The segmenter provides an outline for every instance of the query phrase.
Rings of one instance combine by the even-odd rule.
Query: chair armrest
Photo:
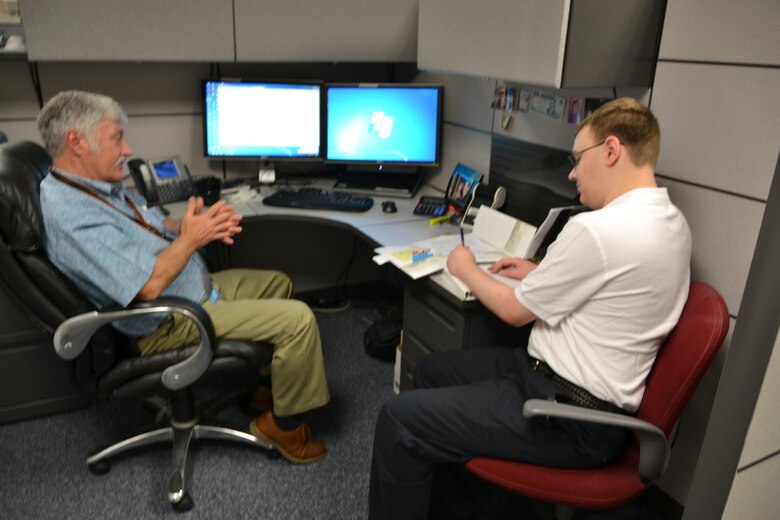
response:
[[[59,325],[54,335],[54,347],[57,354],[65,360],[73,360],[83,352],[93,334],[102,326],[113,321],[162,312],[176,312],[191,318],[200,331],[200,342],[194,353],[186,359],[165,369],[162,376],[162,385],[172,390],[179,390],[192,384],[208,369],[214,353],[215,335],[213,324],[205,310],[198,304],[186,299],[175,297],[163,297],[156,300],[134,303],[125,308],[113,307],[81,314],[70,318]]]
[[[627,428],[632,430],[639,438],[640,461],[638,471],[641,477],[651,480],[655,480],[661,476],[665,470],[669,459],[669,447],[663,431],[650,423],[636,418],[619,414],[589,409],[542,399],[530,399],[524,403],[523,412],[523,417],[545,416],[597,423]]]

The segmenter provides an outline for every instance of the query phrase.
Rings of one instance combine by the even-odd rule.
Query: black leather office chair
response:
[[[43,225],[39,200],[39,185],[52,162],[43,148],[31,141],[0,144],[0,286],[34,324],[54,337],[55,351],[72,365],[75,380],[90,399],[138,402],[151,398],[164,400],[166,413],[160,413],[151,427],[129,438],[97,450],[87,457],[87,464],[94,473],[105,473],[109,468],[107,458],[131,449],[157,442],[173,441],[173,469],[168,488],[168,497],[175,510],[186,511],[193,506],[186,489],[184,472],[189,443],[192,438],[237,441],[267,449],[271,448],[246,432],[202,422],[193,397],[193,386],[229,381],[247,388],[257,379],[259,370],[270,362],[273,353],[270,345],[238,341],[215,341],[213,323],[200,305],[180,298],[166,298],[132,305],[127,308],[96,310],[48,260],[42,248]],[[201,332],[200,344],[142,357],[130,338],[123,336],[108,324],[113,320],[160,311],[181,312],[193,319]]]

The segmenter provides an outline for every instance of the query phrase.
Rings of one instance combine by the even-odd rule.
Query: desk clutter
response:
[[[472,232],[464,235],[462,229],[454,229],[454,233],[399,246],[390,246],[377,248],[373,259],[377,264],[382,265],[389,262],[414,279],[420,278],[444,270],[448,254],[459,244],[463,244],[470,248],[479,263],[491,263],[507,256],[521,256],[531,248],[537,228],[484,205],[478,215]]]
[[[414,280],[431,275],[436,275],[436,280],[444,285],[451,292],[464,299],[471,297],[469,289],[458,279],[448,273],[446,269],[446,260],[452,250],[460,244],[467,246],[475,256],[478,264],[491,264],[502,258],[509,257],[520,257],[536,262],[540,261],[546,252],[547,248],[555,239],[569,218],[581,210],[581,206],[568,206],[551,209],[545,221],[537,227],[494,209],[487,205],[483,205],[477,214],[471,231],[464,234],[464,228],[453,228],[453,233],[402,245],[381,247],[374,250],[375,254],[373,261],[379,265],[392,264]],[[512,281],[498,279],[510,286]]]

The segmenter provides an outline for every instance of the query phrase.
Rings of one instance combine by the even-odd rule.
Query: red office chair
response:
[[[567,469],[543,467],[518,462],[478,457],[471,459],[465,466],[470,472],[487,481],[508,490],[532,498],[556,504],[556,517],[572,516],[575,508],[590,509],[608,509],[620,506],[634,499],[654,480],[660,477],[666,468],[670,452],[668,438],[674,425],[717,353],[727,333],[729,325],[728,309],[717,291],[705,283],[696,281],[691,284],[689,296],[678,323],[662,346],[648,379],[642,402],[635,418],[536,399],[527,401],[523,409],[524,417],[551,416],[624,426],[635,431],[636,437],[623,456],[608,466],[589,469]]]

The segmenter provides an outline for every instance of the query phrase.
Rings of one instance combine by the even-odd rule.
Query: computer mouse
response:
[[[393,213],[397,212],[397,207],[394,201],[383,201],[381,205],[382,207],[382,211],[386,213]]]

